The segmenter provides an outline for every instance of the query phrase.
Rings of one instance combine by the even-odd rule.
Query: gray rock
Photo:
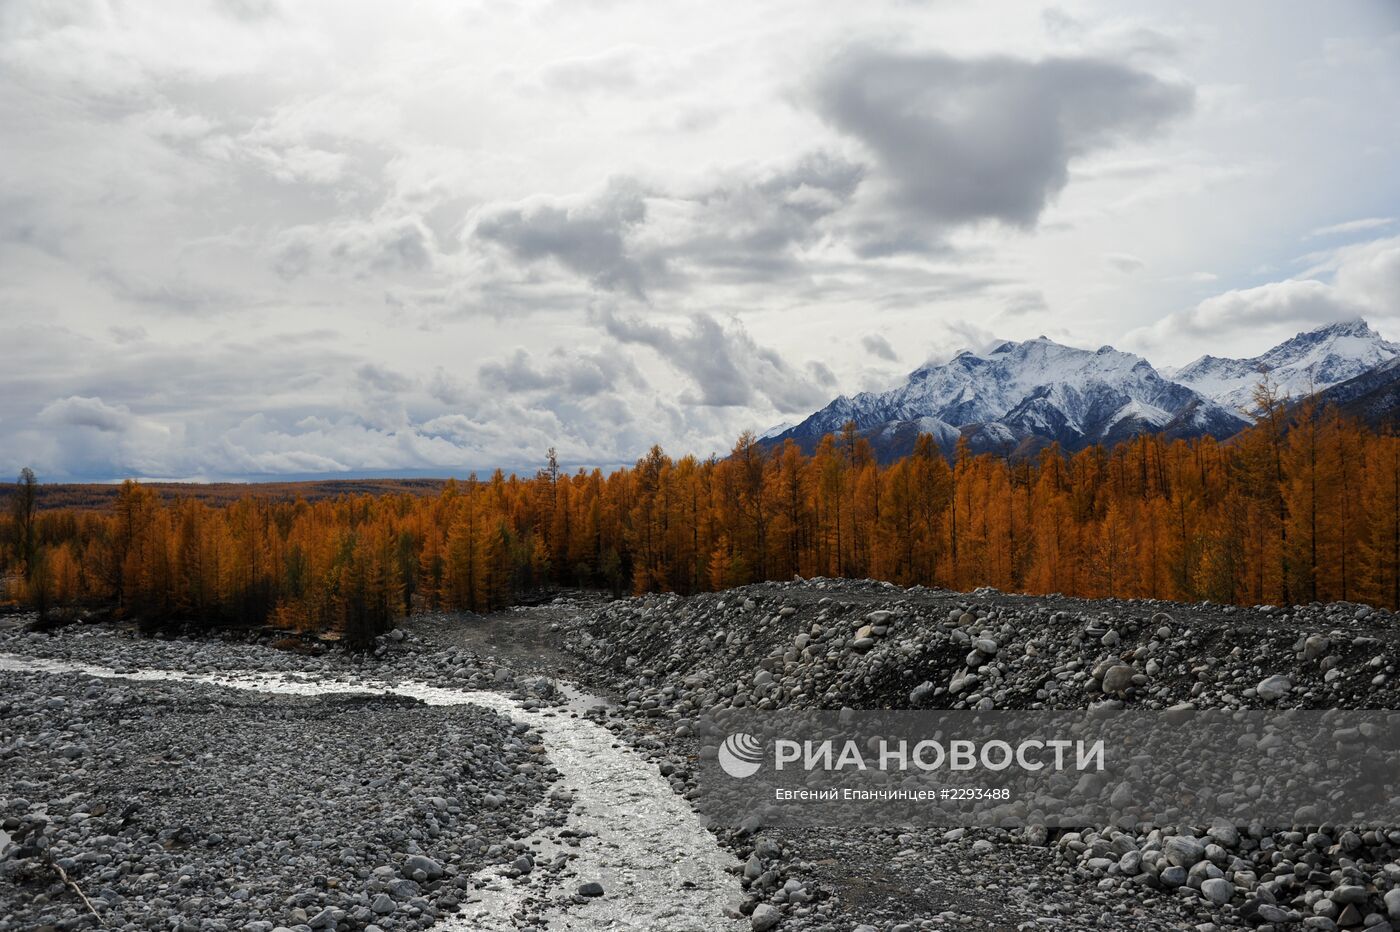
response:
[[[777,927],[781,921],[782,915],[778,909],[770,904],[761,903],[754,910],[750,917],[751,927],[755,932],[766,932]]]
[[[329,906],[324,908],[313,917],[308,920],[307,924],[313,929],[334,929],[337,923],[335,914],[338,911]]]
[[[1236,827],[1228,823],[1218,822],[1210,827],[1209,834],[1215,840],[1217,844],[1226,849],[1232,849],[1238,847],[1240,843],[1240,833]]]
[[[1261,681],[1256,687],[1256,693],[1260,699],[1269,702],[1275,702],[1286,696],[1292,689],[1292,678],[1283,674],[1274,674]]]
[[[582,883],[576,890],[580,896],[591,898],[600,897],[604,895],[604,889],[601,884],[595,881]]]
[[[411,855],[404,862],[404,873],[411,877],[415,872],[422,871],[429,881],[441,878],[444,872],[442,866],[435,860],[424,855]]]
[[[1206,845],[1203,841],[1189,836],[1173,836],[1166,841],[1163,850],[1168,862],[1185,868],[1189,868],[1204,858]]]
[[[1132,678],[1136,671],[1133,667],[1125,664],[1117,664],[1109,668],[1104,674],[1101,686],[1104,693],[1120,693],[1126,690],[1131,684]]]
[[[1387,916],[1393,920],[1400,920],[1400,886],[1385,893],[1383,899],[1387,912]]]
[[[1180,887],[1185,884],[1188,876],[1186,869],[1177,865],[1166,867],[1159,875],[1159,879],[1163,885],[1170,889],[1174,889]]]
[[[1295,921],[1298,917],[1297,913],[1270,903],[1264,903],[1257,906],[1257,916],[1267,922],[1276,923],[1285,923]]]
[[[1234,893],[1234,885],[1223,878],[1212,878],[1203,881],[1201,885],[1202,895],[1208,900],[1216,905],[1222,905],[1230,901]]]

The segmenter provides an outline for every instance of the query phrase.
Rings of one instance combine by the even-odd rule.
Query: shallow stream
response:
[[[738,879],[725,869],[734,862],[650,763],[598,723],[576,713],[603,701],[566,684],[559,684],[568,704],[567,708],[532,710],[509,696],[489,691],[448,689],[411,682],[349,681],[303,674],[226,673],[215,675],[156,670],[119,671],[92,665],[0,654],[0,670],[84,674],[106,678],[197,683],[268,693],[295,695],[350,694],[395,694],[416,698],[432,705],[475,704],[530,725],[540,733],[548,755],[562,776],[551,792],[567,793],[573,803],[566,826],[584,836],[578,847],[563,847],[548,834],[528,839],[538,863],[548,862],[561,852],[575,856],[560,873],[537,870],[527,878],[512,880],[493,867],[475,874],[476,887],[462,911],[434,926],[448,932],[507,932],[521,928],[531,900],[544,901],[543,927],[552,930],[666,930],[670,932],[733,931],[742,927],[729,911],[741,900]],[[581,883],[600,882],[605,895],[574,904],[571,897]]]

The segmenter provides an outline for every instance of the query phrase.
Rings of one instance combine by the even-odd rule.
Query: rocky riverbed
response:
[[[0,819],[13,840],[0,852],[0,929],[148,928],[382,932],[431,927],[456,932],[527,929],[682,928],[711,932],[736,928],[739,887],[728,855],[651,766],[580,709],[597,704],[551,680],[521,676],[460,649],[440,649],[397,632],[371,657],[290,654],[262,645],[189,640],[151,641],[100,626],[48,635],[0,634],[0,757],[7,779],[0,791]]]
[[[557,623],[565,645],[582,658],[593,680],[609,682],[634,730],[658,747],[677,792],[695,794],[693,726],[719,709],[853,709],[1314,708],[1394,709],[1400,706],[1400,630],[1391,614],[1352,604],[1248,608],[1139,601],[1095,601],[906,589],[873,582],[811,580],[758,586],[688,599],[660,596],[583,606]],[[766,830],[725,836],[746,862],[744,909],[755,925],[797,929],[1043,928],[1212,929],[1232,927],[1387,930],[1400,923],[1400,830],[1393,826],[1086,826],[1079,830]]]
[[[513,849],[514,840],[537,829],[545,811],[538,808],[554,778],[536,734],[496,713],[473,707],[434,708],[404,697],[363,695],[305,697],[269,696],[219,687],[103,679],[74,673],[10,673],[0,705],[0,758],[3,762],[5,829],[17,844],[0,871],[0,929],[80,928],[99,916],[106,929],[262,929],[298,925],[333,930],[343,921],[385,929],[423,929],[470,895],[472,873]]]
[[[0,864],[0,929],[85,926],[83,903],[47,862],[52,853],[116,928],[167,927],[172,904],[200,928],[411,928],[466,906],[444,929],[754,929],[904,932],[917,929],[1389,929],[1400,926],[1400,828],[1383,826],[1146,825],[1058,830],[720,827],[701,833],[683,800],[698,793],[699,721],[727,710],[816,709],[1349,708],[1400,708],[1400,633],[1392,615],[1349,604],[1280,609],[954,593],[860,581],[804,580],[687,598],[656,596],[614,601],[583,595],[487,617],[416,617],[367,656],[275,650],[266,643],[140,640],[103,626],[71,628],[53,637],[0,631],[0,653],[214,677],[235,671],[364,691],[364,698],[247,695],[211,685],[98,681],[72,674],[5,673],[0,763],[25,777],[0,787],[0,817],[16,841]],[[121,822],[101,786],[158,794],[144,775],[159,747],[195,763],[171,767],[172,786],[211,801],[205,808],[152,800],[149,821]],[[458,756],[468,747],[509,770],[519,799],[490,809],[488,782],[463,778]],[[348,784],[349,798],[404,810],[386,829],[319,799]],[[91,839],[107,836],[158,859],[159,869],[92,854]],[[113,723],[161,721],[180,721],[220,719],[198,740],[157,724],[141,739]],[[477,706],[430,707],[385,695],[386,683],[422,698],[494,695]],[[234,812],[275,795],[229,846],[235,830],[203,813]],[[444,867],[442,879],[406,877],[406,859],[420,850]],[[420,904],[376,888],[403,879],[419,884]],[[222,845],[178,840],[187,822],[192,831],[216,831]],[[384,891],[403,913],[365,914]],[[415,799],[457,800],[450,819]],[[349,865],[331,839],[356,838]],[[609,702],[602,708],[567,686],[570,682]],[[30,837],[49,838],[49,852],[28,850]],[[268,790],[246,788],[263,766]],[[418,820],[436,818],[439,835],[426,835]],[[515,772],[517,750],[536,769]],[[221,886],[185,889],[209,875]],[[269,903],[262,919],[248,904]]]

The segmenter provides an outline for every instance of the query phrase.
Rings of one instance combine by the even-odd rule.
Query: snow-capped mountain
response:
[[[1231,436],[1249,423],[1243,412],[1264,368],[1283,391],[1296,397],[1346,381],[1400,356],[1400,345],[1384,342],[1364,321],[1353,321],[1300,334],[1260,356],[1246,360],[1205,357],[1167,376],[1141,357],[1106,346],[1094,351],[1061,345],[1046,338],[1000,344],[983,354],[965,350],[946,363],[926,365],[912,372],[905,383],[886,392],[841,396],[797,425],[767,431],[762,442],[775,445],[790,438],[809,451],[828,433],[837,433],[850,420],[871,442],[882,460],[909,453],[919,433],[931,434],[946,453],[965,435],[974,450],[1025,454],[1054,441],[1072,451],[1095,443],[1112,444],[1144,432],[1161,432],[1173,437]]]
[[[1251,408],[1253,390],[1265,374],[1281,394],[1293,398],[1301,398],[1356,377],[1400,356],[1400,345],[1384,340],[1362,319],[1338,323],[1299,334],[1259,356],[1246,359],[1221,358],[1207,355],[1177,370],[1164,370],[1164,375],[1199,392],[1214,401],[1237,412]]]

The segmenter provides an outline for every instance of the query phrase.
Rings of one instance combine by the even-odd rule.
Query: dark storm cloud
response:
[[[699,395],[687,393],[680,398],[684,403],[720,407],[741,406],[765,402],[786,413],[806,410],[828,399],[820,386],[787,363],[775,350],[757,344],[736,320],[727,328],[712,316],[700,312],[690,317],[688,331],[677,332],[669,327],[619,315],[608,309],[595,315],[605,331],[621,343],[649,346],[679,373],[689,379]],[[809,369],[818,384],[832,373],[819,363]]]
[[[823,69],[811,87],[811,97],[820,116],[839,131],[862,142],[878,165],[887,206],[905,218],[904,229],[862,231],[869,253],[923,250],[937,239],[937,229],[989,219],[1024,228],[1033,227],[1050,200],[1068,184],[1070,161],[1091,151],[1150,134],[1192,109],[1193,90],[1114,61],[1090,57],[1031,60],[1008,57],[958,58],[940,53],[899,53],[858,46],[837,57]],[[933,234],[920,228],[933,225]]]
[[[501,245],[518,258],[528,261],[552,259],[604,289],[621,290],[642,298],[648,270],[628,252],[627,234],[646,220],[647,212],[643,189],[630,179],[613,179],[599,196],[585,199],[561,200],[538,198],[526,204],[495,209],[477,220],[476,236]]]

